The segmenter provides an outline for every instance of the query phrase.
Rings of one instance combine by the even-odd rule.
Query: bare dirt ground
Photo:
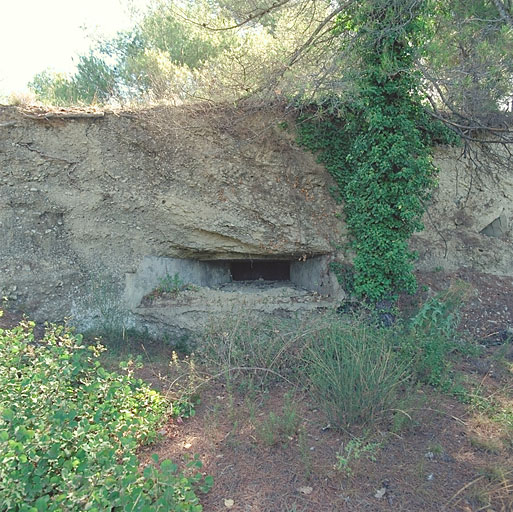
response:
[[[513,344],[507,340],[507,330],[513,326],[513,279],[469,272],[446,273],[432,272],[418,274],[419,290],[417,296],[400,298],[400,307],[406,311],[424,300],[430,293],[446,289],[452,280],[461,279],[471,284],[474,292],[462,312],[461,330],[480,342],[483,352],[478,356],[467,356],[456,368],[463,376],[465,386],[471,391],[469,404],[425,386],[418,388],[405,413],[397,412],[397,423],[376,425],[372,430],[353,428],[347,431],[332,431],[314,402],[303,392],[281,384],[266,393],[244,392],[214,380],[203,391],[194,417],[182,420],[171,420],[162,428],[162,441],[141,451],[143,461],[156,452],[160,457],[184,462],[197,453],[204,465],[202,471],[214,477],[214,487],[201,499],[205,512],[270,512],[397,511],[412,512],[451,511],[474,512],[480,511],[513,512]],[[145,346],[145,365],[139,375],[161,388],[171,354],[171,348],[152,345]],[[287,407],[292,397],[297,416],[290,431],[269,432],[269,412],[278,414]],[[336,454],[346,454],[351,441],[363,439],[372,449],[344,465]],[[8,313],[0,321],[0,326],[12,325],[16,317]]]

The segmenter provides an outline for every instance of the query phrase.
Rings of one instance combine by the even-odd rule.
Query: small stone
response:
[[[377,490],[374,496],[375,498],[379,499],[383,498],[383,497],[386,493],[387,489],[384,487],[378,490]]]
[[[234,500],[232,499],[225,499],[224,502],[224,506],[229,509],[231,509],[234,505]]]
[[[312,487],[307,486],[303,486],[298,489],[299,492],[305,495],[308,495],[312,493],[313,489]]]
[[[451,463],[455,462],[455,459],[449,454],[445,452],[441,455],[440,459],[444,462]]]

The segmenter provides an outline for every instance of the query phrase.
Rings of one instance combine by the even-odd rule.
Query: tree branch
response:
[[[501,0],[491,0],[494,5],[499,13],[503,21],[513,27],[513,17],[509,12],[507,8]]]
[[[310,36],[303,45],[302,45],[294,52],[289,60],[288,67],[292,66],[300,57],[303,52],[312,44],[315,39],[329,22],[336,16],[353,3],[353,0],[349,0],[345,5],[339,7],[330,13],[319,25],[316,29]]]
[[[177,15],[186,21],[195,25],[200,26],[208,30],[213,31],[221,31],[232,30],[243,26],[249,23],[254,20],[259,18],[277,9],[290,2],[290,0],[276,0],[271,6],[264,8],[258,9],[252,14],[248,16],[240,22],[230,26],[226,27],[214,27],[210,26],[205,23],[199,23],[177,12]]]

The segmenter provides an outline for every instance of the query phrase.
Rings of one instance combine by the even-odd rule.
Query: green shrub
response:
[[[410,378],[410,365],[399,357],[394,349],[391,340],[392,331],[371,325],[359,319],[349,322],[334,317],[319,325],[317,331],[310,336],[304,354],[304,376],[310,383],[312,391],[333,427],[343,427],[356,423],[364,424],[380,419],[398,403],[400,389]]]
[[[324,104],[311,105],[309,114],[300,118],[298,125],[299,142],[316,153],[334,179],[337,197],[343,201],[344,216],[351,240],[350,246],[354,253],[354,293],[372,303],[396,296],[399,291],[413,292],[417,287],[412,265],[416,255],[409,248],[408,242],[413,233],[423,229],[422,218],[427,200],[436,186],[436,169],[432,163],[431,147],[437,138],[446,143],[456,142],[454,134],[429,115],[429,104],[423,94],[422,76],[417,69],[417,61],[421,57],[433,26],[434,4],[430,2],[394,2],[392,8],[390,0],[355,1],[337,19],[335,33],[341,35],[353,32],[356,36],[345,49],[358,57],[359,75],[355,82],[356,89],[349,102],[341,97],[328,97]],[[331,108],[331,103],[341,105],[337,110]]]
[[[33,333],[34,323],[25,321],[11,330],[0,330],[0,511],[146,511],[151,510],[198,511],[202,509],[194,490],[200,483],[201,476],[195,470],[201,463],[193,460],[186,475],[178,472],[176,465],[166,461],[146,467],[141,474],[135,451],[138,445],[152,442],[156,437],[159,424],[169,408],[169,402],[133,376],[129,365],[125,365],[126,374],[107,372],[98,361],[101,346],[85,346],[80,335],[75,335],[64,327],[48,326],[43,340],[36,340]],[[212,482],[206,481],[203,490]]]
[[[415,378],[419,381],[437,387],[446,387],[450,384],[449,373],[451,366],[450,354],[463,346],[457,344],[457,329],[460,318],[460,310],[463,302],[469,293],[470,287],[462,282],[457,282],[448,289],[429,299],[423,304],[417,313],[398,333],[398,349],[404,360],[412,361]]]

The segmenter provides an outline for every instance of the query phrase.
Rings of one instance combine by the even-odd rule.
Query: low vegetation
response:
[[[64,327],[49,326],[41,340],[34,337],[34,323],[24,321],[10,330],[0,330],[0,511],[51,511],[141,511],[155,510],[198,511],[203,510],[195,493],[198,489],[206,491],[211,482],[197,472],[202,463],[193,459],[183,473],[169,460],[159,461],[157,456],[143,470],[135,453],[138,446],[154,442],[158,436],[158,430],[169,411],[171,405],[166,398],[133,376],[133,369],[130,363],[123,364],[121,373],[106,371],[98,361],[103,347],[96,345],[87,346],[82,338]]]
[[[417,383],[428,384],[441,389],[451,389],[451,354],[460,350],[472,350],[472,345],[462,344],[457,330],[459,307],[470,290],[462,283],[457,283],[448,290],[430,299],[410,319],[398,319],[394,325],[384,326],[378,310],[365,308],[349,314],[329,313],[302,320],[260,319],[242,312],[223,322],[212,325],[199,344],[199,355],[216,374],[225,378],[227,383],[246,389],[267,389],[275,383],[285,381],[295,386],[307,386],[312,398],[319,403],[332,426],[342,428],[356,424],[374,424],[393,412]]]
[[[119,343],[109,357],[96,342],[89,344],[65,327],[47,326],[44,336],[34,336],[34,324],[25,320],[11,330],[0,330],[0,511],[110,511],[201,511],[200,497],[214,482],[199,471],[202,463],[191,455],[174,463],[156,455],[144,466],[158,437],[169,415],[176,417],[175,430],[193,420],[202,395],[220,394],[201,408],[205,423],[204,437],[215,439],[221,423],[228,420],[232,426],[222,439],[234,454],[240,454],[241,442],[251,443],[254,450],[297,452],[298,474],[313,483],[319,470],[304,410],[315,408],[321,432],[334,432],[340,439],[326,462],[333,477],[352,481],[363,468],[379,460],[396,438],[402,439],[419,428],[419,412],[424,406],[425,390],[466,404],[479,423],[469,441],[470,448],[492,458],[511,450],[513,435],[513,409],[503,393],[486,394],[478,382],[464,379],[458,369],[462,354],[474,356],[479,349],[457,330],[460,306],[470,292],[467,286],[459,283],[424,302],[409,318],[398,315],[392,325],[384,322],[379,310],[362,306],[359,311],[325,313],[302,319],[259,318],[243,312],[211,327],[196,343],[197,352],[183,356],[169,348],[165,361],[160,353],[148,375],[163,392],[157,392],[135,376],[140,369],[132,358],[117,371],[105,370],[121,357]],[[482,506],[500,503],[510,504],[511,472],[491,465],[466,489],[447,501],[456,507],[465,496]],[[418,470],[421,479],[431,478],[425,466],[446,456],[443,440],[435,439],[423,449]],[[503,349],[496,354],[496,364],[508,365]],[[379,499],[389,491],[386,484],[374,496]],[[491,440],[483,433],[492,429],[498,434]],[[312,486],[304,486],[300,492],[311,493]],[[142,352],[149,357],[150,344]]]

